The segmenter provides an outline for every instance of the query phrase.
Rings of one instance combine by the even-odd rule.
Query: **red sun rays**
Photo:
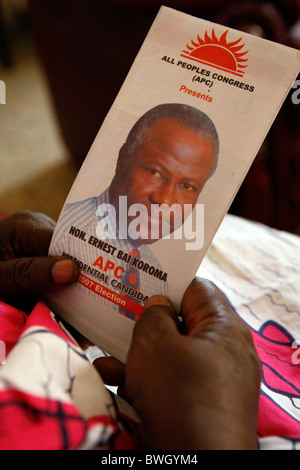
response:
[[[181,56],[185,57],[204,64],[212,66],[221,70],[227,71],[234,74],[242,77],[245,74],[243,69],[247,67],[248,58],[243,58],[249,51],[240,52],[246,44],[239,44],[242,39],[242,37],[232,42],[227,42],[227,37],[228,29],[221,35],[220,39],[217,38],[213,29],[210,38],[206,30],[205,35],[203,40],[197,34],[197,43],[191,39],[191,45],[186,44],[187,50],[183,50]]]

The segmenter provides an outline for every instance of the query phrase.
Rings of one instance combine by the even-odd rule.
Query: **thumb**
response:
[[[164,348],[167,348],[167,337],[177,338],[179,332],[178,321],[176,311],[172,304],[164,296],[154,296],[149,298],[145,304],[143,312],[134,327],[130,346],[127,357],[126,378],[125,386],[119,387],[118,394],[130,403],[138,403],[142,399],[140,392],[142,386],[142,390],[151,390],[156,376],[160,374],[161,369],[157,368],[157,364],[161,364],[164,353]]]
[[[73,261],[62,257],[54,257],[43,256],[39,257],[31,257],[19,258],[0,262],[0,298],[5,301],[12,301],[25,295],[32,294],[42,294],[58,288],[73,282],[77,279],[78,273],[78,267]]]
[[[169,335],[173,336],[179,334],[179,324],[176,312],[174,307],[165,297],[159,296],[153,296],[145,304],[144,310],[141,316],[136,323],[134,327],[130,346],[127,357],[127,365],[131,365],[130,369],[138,371],[140,367],[143,368],[142,363],[154,354],[159,354],[159,350],[166,343],[165,338]]]
[[[167,298],[161,295],[157,295],[149,298],[145,303],[143,313],[135,325],[133,335],[133,341],[140,336],[145,336],[149,339],[153,339],[165,332],[172,331],[178,331],[179,326],[178,317],[175,308]]]
[[[219,332],[235,318],[230,306],[226,298],[216,285],[207,279],[195,278],[187,288],[182,299],[181,310],[184,322],[185,333],[191,336],[196,336],[203,333],[205,331],[210,331]]]

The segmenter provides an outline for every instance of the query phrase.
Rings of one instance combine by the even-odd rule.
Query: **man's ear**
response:
[[[117,162],[116,171],[120,170],[121,168],[124,164],[128,158],[127,145],[128,144],[124,143],[121,148],[119,152],[119,154]]]

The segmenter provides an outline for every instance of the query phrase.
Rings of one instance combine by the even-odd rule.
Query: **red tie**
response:
[[[136,291],[140,291],[140,279],[139,270],[135,267],[131,265],[127,265],[123,281],[126,286],[131,287]],[[134,320],[136,319],[136,314],[120,306],[118,311],[125,316]],[[132,260],[137,257],[138,258],[140,257],[140,253],[138,249],[133,249],[129,254]],[[139,304],[141,302],[126,294],[123,294],[125,298],[133,300]]]

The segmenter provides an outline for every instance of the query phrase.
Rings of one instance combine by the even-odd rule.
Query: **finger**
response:
[[[206,331],[209,329],[214,330],[217,335],[220,328],[223,328],[226,322],[230,323],[234,318],[235,316],[226,298],[216,285],[210,281],[205,279],[195,278],[184,293],[181,306],[181,311],[184,322],[185,332],[190,335],[194,335]]]
[[[21,258],[0,262],[0,298],[5,301],[30,294],[42,294],[69,284],[76,281],[78,274],[78,267],[73,261],[62,257],[32,257],[30,258]]]
[[[145,302],[144,309],[144,310],[149,307],[154,306],[163,306],[163,305],[171,308],[172,310],[173,308],[173,306],[169,299],[161,295],[155,295],[151,297]]]
[[[135,326],[134,330],[138,331],[138,334],[146,334],[152,331],[178,331],[179,323],[177,312],[172,304],[166,297],[160,295],[149,297],[145,304],[143,312],[141,316]]]
[[[93,365],[94,365],[101,376],[102,380],[106,385],[119,386],[125,384],[125,365],[116,359],[112,357],[99,357],[93,361]]]
[[[169,333],[173,334],[174,333],[178,334],[179,330],[179,323],[177,314],[175,308],[166,297],[158,295],[160,296],[153,296],[146,301],[143,312],[141,316],[136,323],[134,327],[129,354],[130,358],[134,356],[137,350],[139,355],[144,350],[146,353],[146,350],[151,351],[156,343],[165,335]]]
[[[49,246],[55,225],[55,222],[44,214],[36,213],[28,211],[21,211],[10,215],[0,220],[1,239],[0,248],[0,259],[6,260],[16,258],[20,256],[40,256],[47,255]]]
[[[127,401],[131,403],[139,403],[143,399],[140,393],[142,383],[142,390],[151,390],[156,382],[161,372],[164,373],[164,367],[162,363],[167,356],[166,351],[170,342],[174,345],[179,334],[179,324],[176,311],[172,304],[165,297],[159,296],[153,296],[145,304],[144,311],[134,326],[131,343],[128,353],[126,363],[126,385],[119,387],[118,394]],[[160,364],[161,368],[157,368],[157,364]]]
[[[152,296],[146,303],[142,314],[136,323],[133,330],[132,338],[127,360],[133,359],[132,363],[137,363],[140,355],[147,354],[155,349],[155,344],[163,342],[163,337],[168,334],[179,334],[179,323],[177,314],[172,304],[164,296]]]
[[[128,353],[127,360],[127,365],[130,365],[131,378],[140,374],[148,374],[148,371],[143,370],[143,364],[149,359],[151,364],[151,359],[156,355],[160,355],[160,351],[168,344],[167,337],[173,337],[179,335],[179,324],[176,311],[172,304],[164,297],[159,296],[153,296],[146,303],[143,313],[134,326],[131,343]]]
[[[202,339],[208,339],[214,343],[221,343],[229,348],[232,346],[232,338],[237,338],[236,347],[242,344],[243,352],[250,350],[256,362],[256,354],[251,333],[248,327],[233,310],[224,294],[218,288],[214,283],[205,279],[195,278],[190,285],[183,296],[182,305],[182,313],[185,333],[190,336]],[[242,358],[242,352],[238,355]]]

